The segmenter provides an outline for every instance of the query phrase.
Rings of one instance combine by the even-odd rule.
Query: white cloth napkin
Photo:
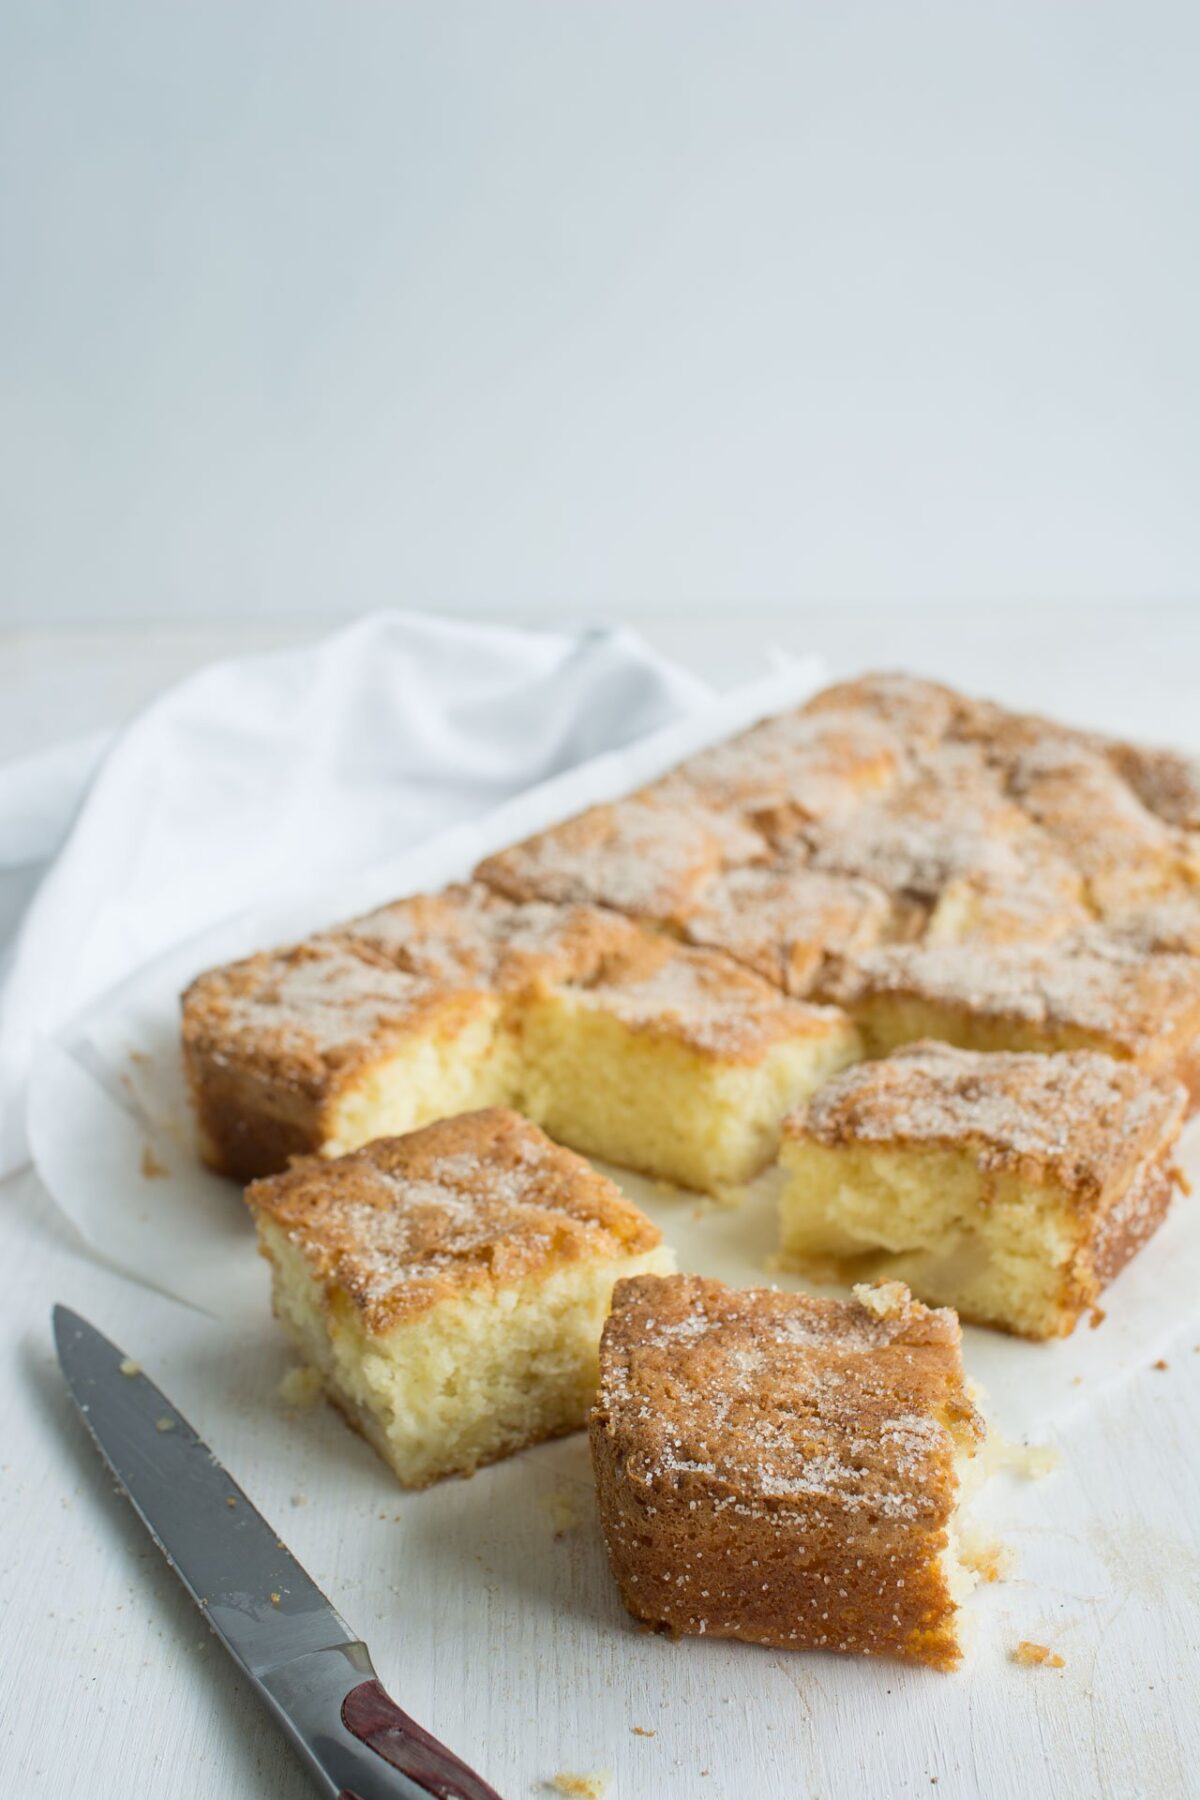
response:
[[[84,739],[0,771],[0,933],[12,936],[0,972],[0,1175],[19,1165],[27,1155],[25,1091],[34,1043],[143,963],[225,916],[408,847],[562,770],[666,724],[711,697],[706,686],[621,629],[539,634],[391,613],[367,617],[311,646],[214,665],[170,688],[114,737]]]

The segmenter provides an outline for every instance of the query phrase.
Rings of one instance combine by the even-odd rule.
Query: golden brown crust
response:
[[[368,945],[326,936],[206,972],[190,984],[182,999],[184,1064],[206,1158],[222,1172],[242,1180],[284,1167],[290,1156],[320,1148],[331,1101],[368,1066],[392,1054],[415,1034],[452,1035],[490,1002],[480,988],[404,971],[387,962]]]
[[[756,1063],[775,1045],[802,1037],[820,1035],[844,1025],[844,1016],[832,1007],[809,1005],[782,995],[777,987],[719,952],[683,946],[661,934],[647,933],[626,943],[620,954],[607,959],[593,979],[574,989],[579,1004],[605,1012],[631,1029],[686,1045],[696,1053],[728,1062]]]
[[[1183,1085],[1096,1053],[1024,1054],[968,1052],[937,1042],[919,1042],[838,1075],[784,1123],[784,1142],[838,1148],[960,1150],[981,1171],[980,1205],[986,1209],[1004,1196],[999,1177],[1013,1177],[1023,1185],[1047,1189],[1070,1248],[1059,1267],[1045,1271],[1057,1284],[1056,1302],[1023,1335],[1068,1335],[1084,1312],[1094,1308],[1102,1290],[1163,1222],[1178,1179],[1173,1157],[1189,1102]],[[851,1280],[863,1257],[844,1262],[828,1259],[828,1278]],[[1017,1330],[1010,1320],[988,1314],[979,1322]],[[962,1316],[978,1317],[964,1301]]]
[[[216,1053],[230,1060],[249,1058],[276,1080],[313,1098],[324,1092],[333,1073],[359,1063],[379,1039],[424,1022],[446,994],[439,984],[393,969],[367,951],[329,939],[309,941],[278,952],[263,952],[235,964],[207,972],[191,983],[183,997],[184,1045],[198,1057]]]
[[[626,1605],[635,1616],[675,1632],[740,1637],[781,1647],[898,1655],[946,1669],[959,1658],[954,1609],[940,1561],[957,1495],[954,1450],[975,1448],[983,1429],[963,1384],[958,1323],[951,1312],[927,1310],[894,1283],[849,1304],[763,1290],[737,1291],[698,1277],[639,1277],[619,1283],[601,1345],[602,1384],[591,1422],[592,1451],[609,1554]]]
[[[552,904],[538,899],[514,900],[480,883],[452,885],[438,893],[418,895],[386,905],[327,934],[331,941],[348,941],[410,974],[436,982],[504,992],[516,991],[534,980],[582,980],[592,975],[602,962],[639,934],[621,914],[582,904]]]
[[[784,1136],[835,1148],[852,1143],[965,1147],[986,1171],[1014,1173],[1027,1182],[1053,1181],[1065,1199],[1080,1209],[1092,1209],[1127,1186],[1148,1157],[1171,1153],[1188,1108],[1186,1090],[1179,1084],[1091,1051],[1044,1055],[1028,1053],[977,1053],[921,1040],[877,1061],[860,1064],[835,1076],[784,1124]]]
[[[252,1184],[246,1201],[258,1221],[270,1221],[301,1249],[329,1304],[350,1303],[367,1332],[380,1335],[445,1299],[482,1286],[494,1290],[579,1260],[639,1254],[660,1244],[662,1234],[611,1182],[518,1115],[505,1109],[490,1109],[438,1122],[402,1137],[380,1139],[340,1159],[302,1159],[284,1174]]]
[[[1150,811],[1169,824],[1191,832],[1200,831],[1200,758],[1171,751],[1120,742],[1108,742],[1105,750],[1114,767]]]
[[[217,1164],[244,1176],[322,1142],[331,1096],[411,1031],[452,1035],[482,1008],[506,1009],[544,981],[611,998],[628,1022],[719,1052],[754,1055],[783,1031],[783,1014],[744,985],[645,945],[636,917],[731,957],[783,993],[851,1005],[868,1041],[887,1044],[898,1001],[923,1003],[915,1028],[981,1047],[1049,1051],[1086,1046],[1178,1073],[1200,1103],[1200,763],[1000,709],[905,675],[872,673],[696,755],[636,795],[587,812],[481,864],[488,881],[399,902],[296,947],[201,976],[184,999],[185,1060],[205,1139]]]
[[[1110,1054],[1168,1068],[1187,1053],[1200,1027],[1200,960],[1182,956],[1152,955],[1111,934],[1094,928],[1051,943],[975,946],[973,942],[889,947],[866,953],[833,989],[833,996],[858,1017],[879,998],[912,997],[944,1009],[947,1029],[939,1034],[954,1042],[954,1016],[1012,1027],[1014,1048],[1059,1048],[1088,1042]]]
[[[765,719],[747,731],[698,753],[645,791],[661,804],[686,811],[700,807],[739,818],[772,839],[789,839],[803,822],[819,819],[856,804],[862,797],[888,788],[903,774],[906,753],[900,735],[886,723],[861,712],[817,712],[811,707]]]
[[[780,857],[769,863],[735,869],[714,881],[684,923],[684,937],[694,944],[721,950],[794,997],[808,994],[836,960],[868,948],[892,935],[892,909],[887,893],[870,882],[822,871],[792,857]]]
[[[595,807],[515,846],[485,858],[476,871],[477,879],[515,899],[602,904],[633,916],[671,924],[685,918],[708,881],[723,870],[765,855],[764,839],[734,817],[707,809],[697,799],[689,806],[662,804],[649,792]]]
[[[823,690],[810,701],[805,709],[808,714],[831,712],[879,720],[908,745],[927,748],[945,740],[971,702],[947,686],[901,671],[872,672]]]

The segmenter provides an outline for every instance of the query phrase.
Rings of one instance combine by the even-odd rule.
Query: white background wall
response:
[[[10,0],[0,15],[0,622],[303,616],[392,602],[508,614],[793,608],[818,601],[1200,599],[1200,11],[1191,0],[846,0],[784,4],[657,0]]]

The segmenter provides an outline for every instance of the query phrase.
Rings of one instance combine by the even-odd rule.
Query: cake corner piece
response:
[[[735,1290],[696,1276],[644,1277],[618,1284],[601,1344],[601,1385],[589,1428],[602,1522],[613,1572],[627,1609],[644,1623],[677,1634],[731,1637],[782,1648],[891,1656],[949,1671],[961,1658],[960,1605],[976,1577],[958,1555],[956,1530],[966,1473],[982,1446],[986,1430],[962,1376],[960,1327],[952,1312],[924,1308],[898,1283],[846,1302],[767,1290]]]
[[[1035,1339],[1066,1335],[1163,1222],[1178,1178],[1174,1157],[1188,1102],[1184,1088],[1169,1078],[1088,1050],[1051,1054],[967,1051],[929,1040],[840,1073],[785,1123],[780,1160],[786,1175],[779,1202],[781,1256],[789,1267],[904,1281],[927,1302],[954,1306],[963,1317]]]

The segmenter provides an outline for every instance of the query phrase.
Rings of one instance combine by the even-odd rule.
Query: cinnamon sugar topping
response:
[[[329,1299],[342,1295],[356,1307],[367,1330],[378,1334],[466,1287],[503,1285],[586,1256],[613,1256],[651,1249],[662,1235],[608,1180],[513,1112],[493,1109],[438,1122],[405,1137],[381,1139],[332,1162],[306,1158],[284,1174],[252,1185],[246,1197],[252,1210],[276,1224],[300,1248]]]
[[[1063,1186],[1079,1196],[1093,1196],[1115,1175],[1132,1168],[1149,1151],[1160,1152],[1174,1141],[1186,1113],[1187,1095],[1180,1084],[1147,1075],[1134,1066],[1088,1051],[1052,1055],[1012,1053],[978,1054],[935,1042],[917,1042],[881,1060],[860,1064],[834,1077],[787,1124],[784,1130],[833,1147],[850,1141],[920,1144],[969,1144],[982,1168],[1052,1171]]]

